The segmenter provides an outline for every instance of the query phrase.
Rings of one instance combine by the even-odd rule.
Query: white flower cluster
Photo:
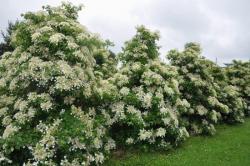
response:
[[[152,71],[148,70],[149,71],[144,72],[142,76],[142,78],[144,82],[147,86],[149,86],[153,84],[157,85],[161,85],[163,83],[163,79],[162,76]]]
[[[164,137],[166,134],[166,129],[165,129],[161,127],[162,128],[158,128],[156,132],[156,136],[159,137]]]
[[[125,87],[124,87],[120,90],[120,94],[124,96],[128,95],[130,91],[129,88]]]
[[[148,93],[144,95],[143,98],[143,106],[146,108],[151,108],[152,104],[152,94],[150,93]]]
[[[3,139],[7,139],[9,137],[14,135],[16,131],[17,132],[19,130],[18,127],[15,126],[11,124],[10,124],[7,126],[6,127],[3,133],[2,137]]]
[[[33,154],[35,159],[38,163],[44,163],[44,165],[47,161],[47,159],[49,159],[53,157],[55,152],[55,148],[56,142],[55,138],[53,135],[56,131],[61,121],[62,120],[57,119],[51,126],[45,126],[46,130],[43,131],[44,134],[42,139],[36,145],[33,150]]]
[[[132,138],[127,138],[126,143],[129,145],[134,143],[134,139]]]
[[[200,105],[199,104],[196,108],[197,113],[202,116],[202,115],[206,115],[208,112],[208,111],[204,106]]]
[[[59,42],[63,42],[61,41],[66,37],[64,35],[60,33],[57,33],[53,35],[49,38],[50,43],[57,45],[58,45]]]
[[[141,129],[139,133],[139,139],[143,141],[144,141],[151,138],[153,135],[152,131],[144,130],[146,129]]]
[[[126,117],[124,111],[125,104],[122,102],[117,102],[119,103],[112,104],[111,111],[115,113],[115,117],[118,119],[125,119]]]

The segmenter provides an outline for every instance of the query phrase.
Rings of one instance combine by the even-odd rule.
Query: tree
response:
[[[229,79],[228,80],[229,84],[235,86],[240,94],[240,95],[244,100],[246,104],[245,107],[245,113],[249,115],[250,115],[250,61],[243,62],[241,61],[234,60],[230,65],[229,63],[225,69],[227,75]]]
[[[112,96],[115,92],[115,87],[98,75],[95,70],[97,64],[95,57],[96,53],[108,55],[110,51],[106,47],[105,41],[101,40],[98,36],[90,32],[77,21],[78,12],[82,7],[73,6],[69,3],[63,3],[58,7],[45,6],[42,11],[36,12],[29,12],[23,15],[24,21],[20,22],[11,36],[11,42],[15,49],[13,52],[5,52],[0,61],[0,135],[3,135],[0,139],[0,161],[1,165],[7,164],[12,165],[32,164],[47,165],[88,165],[92,163],[98,164],[103,162],[105,156],[109,151],[115,147],[115,143],[108,135],[108,128],[112,122],[112,118],[105,109],[105,105],[110,105],[106,101],[112,102]]]
[[[136,35],[129,41],[125,43],[125,46],[119,55],[122,65],[119,71],[110,79],[118,88],[121,95],[117,103],[112,104],[112,111],[117,113],[119,118],[118,123],[114,124],[112,133],[115,140],[123,146],[125,144],[132,146],[137,145],[144,145],[141,147],[147,147],[146,145],[154,146],[161,148],[167,149],[172,146],[175,146],[189,136],[185,128],[179,125],[179,111],[186,110],[189,105],[185,100],[180,100],[179,95],[178,83],[176,79],[177,72],[175,67],[169,66],[162,63],[159,58],[159,47],[156,42],[159,38],[159,34],[155,32],[151,32],[143,26],[138,26]]]
[[[234,123],[237,122],[243,122],[244,120],[244,109],[245,103],[236,86],[229,83],[229,79],[226,73],[225,68],[219,66],[213,62],[208,60],[206,61],[211,64],[208,67],[210,73],[214,79],[215,88],[217,93],[218,100],[222,103],[228,106],[229,110],[229,113],[221,117],[224,122]]]
[[[181,92],[183,98],[187,99],[191,106],[191,108],[186,112],[182,114],[185,123],[189,130],[196,134],[205,133],[210,134],[214,134],[215,132],[214,124],[220,120],[222,116],[229,114],[230,110],[228,106],[219,101],[218,95],[216,89],[216,85],[214,81],[214,78],[210,72],[210,62],[201,56],[201,49],[199,44],[195,43],[187,43],[183,52],[179,52],[178,50],[172,50],[168,53],[167,57],[169,58],[170,62],[173,66],[177,67],[179,75],[180,92]]]
[[[16,28],[19,22],[17,21],[14,23],[10,22],[9,21],[8,26],[5,34],[2,30],[1,34],[3,39],[3,41],[4,42],[0,43],[0,56],[4,54],[2,53],[9,51],[13,51],[14,49],[11,45],[10,40],[11,42],[11,35],[12,33]]]

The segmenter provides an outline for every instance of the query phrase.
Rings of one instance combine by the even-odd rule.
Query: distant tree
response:
[[[96,65],[94,69],[96,71],[94,72],[102,75],[102,77],[107,78],[111,77],[113,74],[117,72],[117,67],[118,61],[116,57],[116,54],[110,50],[109,49],[110,46],[113,46],[113,43],[108,40],[107,40],[103,43],[105,43],[105,47],[96,51],[95,50],[94,56],[96,63]]]
[[[8,28],[7,26],[6,32],[2,31],[1,30],[1,35],[3,39],[3,42],[0,43],[0,57],[4,52],[9,51],[13,51],[14,49],[10,42],[11,40],[11,35],[13,31],[14,30],[15,30],[19,22],[17,21],[13,23],[11,22],[8,23]]]

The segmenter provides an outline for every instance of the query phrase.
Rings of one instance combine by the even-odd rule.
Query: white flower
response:
[[[50,43],[54,44],[58,45],[57,44],[63,40],[65,36],[64,35],[60,33],[57,33],[51,36],[50,37],[49,39]]]
[[[78,33],[77,40],[79,42],[83,41],[89,38],[88,34],[86,33],[80,33],[79,35]]]
[[[164,124],[165,125],[169,125],[169,124],[171,121],[171,119],[169,118],[163,118],[162,120]]]
[[[148,131],[144,129],[142,129],[141,131],[140,129],[139,136],[140,141],[141,140],[145,140],[150,139],[151,135],[152,137],[152,132],[150,131]]]
[[[40,107],[42,108],[40,109],[47,111],[52,108],[52,103],[50,101],[46,101],[48,102],[41,103]]]
[[[134,143],[134,139],[130,137],[131,138],[127,138],[126,143],[129,144],[133,144]]]
[[[191,105],[190,104],[186,99],[183,99],[181,103],[183,104],[181,105],[187,108],[190,108]]]
[[[93,141],[95,148],[97,149],[101,148],[103,144],[101,140],[97,138],[96,137]]]
[[[68,42],[68,48],[74,50],[72,49],[77,49],[79,47],[76,43],[72,42]]]
[[[26,121],[29,120],[29,116],[28,118],[27,114],[24,113],[20,111],[18,112],[14,115],[14,118],[19,122],[17,123],[24,124],[25,124]]]
[[[20,64],[27,61],[31,55],[29,53],[25,52],[23,52],[18,60],[19,64]]]
[[[114,76],[116,83],[118,86],[122,86],[128,83],[129,82],[129,78],[125,75],[118,73],[117,72]]]
[[[170,96],[174,94],[174,92],[172,88],[171,88],[167,85],[165,85],[164,88],[165,93],[169,95]]]
[[[142,86],[138,87],[137,87],[132,90],[137,92],[136,95],[137,96],[139,100],[143,101],[143,99],[145,95],[144,91],[143,90]]]
[[[199,115],[203,115],[207,114],[208,110],[203,106],[202,105],[198,105],[196,108],[196,112],[197,111]]]
[[[167,108],[163,107],[161,108],[160,109],[160,113],[164,115],[168,114],[169,110]]]
[[[151,93],[147,93],[143,98],[143,106],[146,108],[151,108],[152,104],[151,101],[152,103],[152,94]]]
[[[164,94],[163,96],[162,92],[160,87],[155,94],[155,98],[156,97],[159,99],[164,100]]]
[[[27,109],[28,105],[28,102],[26,101],[21,101],[19,104],[19,110],[21,111],[25,111],[23,110]]]
[[[14,126],[11,124],[6,127],[2,136],[3,139],[5,139],[9,137],[19,130],[18,127]]]
[[[11,80],[9,87],[10,90],[15,90],[18,86],[17,82],[18,84],[18,79],[15,78]]]
[[[38,39],[41,35],[41,33],[39,32],[35,32],[35,33],[31,35],[32,42],[33,40],[34,42],[38,40]]]
[[[59,25],[63,27],[67,27],[71,25],[69,23],[64,21],[65,22],[60,22],[60,24]]]
[[[70,139],[70,141],[68,142],[72,143],[72,147],[71,148],[72,150],[79,149],[86,149],[86,145],[84,143],[80,142],[78,138],[73,138],[75,139]]]
[[[189,137],[189,134],[185,127],[182,127],[180,130],[180,136],[183,137]]]
[[[111,106],[112,112],[114,112],[118,118],[123,119],[125,118],[124,109],[124,103],[122,102],[117,102],[119,103],[115,103]]]
[[[211,114],[211,118],[216,124],[218,120],[217,113],[215,110],[212,110]]]
[[[156,132],[156,136],[159,137],[164,137],[166,133],[166,130],[165,129],[161,127],[162,128],[158,128]]]
[[[4,116],[7,112],[9,110],[8,107],[4,107],[0,109],[0,117]]]
[[[57,64],[61,72],[66,76],[71,76],[73,73],[72,67],[65,61],[61,60],[57,62]]]
[[[211,106],[215,106],[218,105],[219,101],[218,102],[217,98],[210,96],[208,97],[208,101]]]
[[[101,153],[95,153],[95,160],[96,164],[103,163],[104,161],[104,155]]]
[[[64,103],[67,104],[72,104],[75,100],[75,98],[71,96],[66,96],[64,99]]]
[[[0,87],[5,87],[6,85],[6,79],[5,78],[1,78],[0,81]]]
[[[132,64],[131,69],[134,71],[140,70],[141,66],[141,63],[140,62],[136,62]]]
[[[46,159],[46,158],[49,154],[48,155],[45,148],[44,148],[40,145],[41,146],[37,145],[33,151],[33,155],[35,159],[39,161],[39,160],[43,161],[42,160]]]
[[[127,105],[127,112],[131,114],[136,114],[137,112],[137,111],[134,106],[129,105],[128,107]]]
[[[163,80],[162,76],[150,70],[149,70],[145,72],[144,72],[142,76],[143,80],[143,82],[147,85],[152,85],[150,84],[154,83],[158,85],[159,85],[161,84]]]
[[[125,87],[124,87],[120,90],[120,94],[124,96],[128,95],[130,91],[129,88]]]
[[[53,31],[53,28],[49,26],[45,26],[41,28],[38,30],[38,31],[42,33]]]
[[[6,126],[10,125],[11,121],[12,123],[12,118],[9,116],[5,116],[2,120],[2,125]]]
[[[35,113],[35,109],[31,107],[30,109],[29,107],[27,114],[29,118],[33,118],[34,117],[36,112]]]
[[[110,151],[111,149],[115,149],[116,145],[114,140],[113,139],[109,139],[105,146],[105,150]]]

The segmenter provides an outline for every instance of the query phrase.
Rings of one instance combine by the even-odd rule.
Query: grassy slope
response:
[[[126,166],[250,166],[250,119],[248,118],[244,124],[240,124],[233,126],[229,126],[223,125],[217,127],[217,134],[212,137],[193,137],[188,140],[179,148],[170,152],[131,152],[127,152],[126,155],[121,158],[112,158],[104,165],[111,166],[119,166],[117,165]]]

